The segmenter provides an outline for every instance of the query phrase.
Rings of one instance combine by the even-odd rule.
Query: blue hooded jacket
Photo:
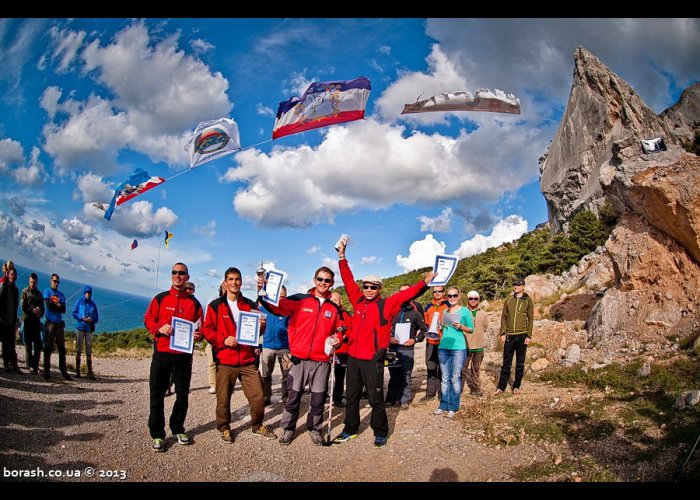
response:
[[[90,292],[92,295],[92,288],[86,284],[83,289],[83,295],[76,304],[73,310],[73,318],[77,320],[77,330],[84,332],[95,332],[95,325],[99,322],[99,317],[97,307],[95,303],[92,299],[85,299],[85,293]],[[82,320],[87,317],[91,317],[92,321],[91,323]]]

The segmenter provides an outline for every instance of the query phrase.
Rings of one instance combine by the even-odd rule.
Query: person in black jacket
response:
[[[6,372],[11,372],[22,373],[18,366],[15,345],[15,336],[17,321],[17,312],[19,301],[19,292],[15,283],[17,275],[16,270],[13,265],[10,269],[6,268],[5,279],[0,285],[0,333],[2,338],[3,358],[4,367]]]
[[[408,300],[401,305],[401,310],[394,317],[392,321],[392,333],[389,350],[396,353],[398,358],[398,366],[389,367],[390,378],[387,390],[385,406],[390,407],[400,403],[402,409],[408,409],[411,398],[411,380],[414,363],[414,344],[423,341],[428,328],[424,321],[422,312],[417,310],[415,300]],[[408,340],[401,342],[397,339],[398,330],[408,330],[409,336]],[[407,289],[409,285],[405,284],[400,287],[400,291]]]

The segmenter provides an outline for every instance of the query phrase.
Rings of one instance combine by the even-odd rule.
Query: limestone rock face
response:
[[[628,84],[583,47],[578,47],[574,55],[574,72],[571,92],[566,110],[541,168],[541,188],[548,205],[550,223],[554,231],[565,229],[573,214],[581,208],[587,208],[597,212],[605,197],[600,179],[601,169],[613,161],[613,145],[624,138],[634,147],[635,156],[642,155],[639,140],[662,137],[670,148],[678,150],[680,141],[690,139],[692,126],[690,122],[698,117],[698,101],[700,89],[693,87],[681,97],[678,103],[664,112],[663,117],[658,116],[648,107]]]

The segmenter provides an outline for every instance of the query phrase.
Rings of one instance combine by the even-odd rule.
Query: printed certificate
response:
[[[394,336],[398,341],[400,345],[404,345],[403,344],[410,339],[411,322],[407,322],[405,323],[396,323],[394,331]]]
[[[260,323],[261,315],[257,312],[240,311],[237,327],[237,333],[236,337],[239,344],[257,347],[259,346],[260,334]]]
[[[171,323],[173,331],[170,337],[170,349],[176,351],[191,354],[193,353],[194,341],[194,332],[196,327],[195,323],[181,318],[173,317]]]
[[[438,273],[428,285],[431,286],[446,286],[456,269],[458,261],[458,257],[451,255],[437,255],[435,261],[433,272]]]
[[[267,272],[264,289],[266,292],[265,300],[275,306],[278,306],[282,287],[284,283],[284,273],[273,270]]]

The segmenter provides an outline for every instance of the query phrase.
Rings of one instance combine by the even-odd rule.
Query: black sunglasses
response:
[[[380,287],[377,285],[372,285],[367,284],[363,285],[364,290],[365,289],[376,290]]]
[[[53,280],[50,280],[54,283],[55,283],[59,284],[60,282],[60,280],[51,279]]]
[[[433,290],[434,295],[436,293],[444,293],[444,290]]]
[[[456,298],[460,295],[458,294],[447,294],[447,298]]]
[[[172,270],[171,273],[173,276],[177,275],[182,276],[187,275],[187,273],[186,271],[176,270]]]
[[[318,282],[331,283],[333,282],[333,279],[329,278],[325,278],[317,277],[315,278]]]
[[[468,301],[478,301],[481,299],[477,298],[468,298]]]

